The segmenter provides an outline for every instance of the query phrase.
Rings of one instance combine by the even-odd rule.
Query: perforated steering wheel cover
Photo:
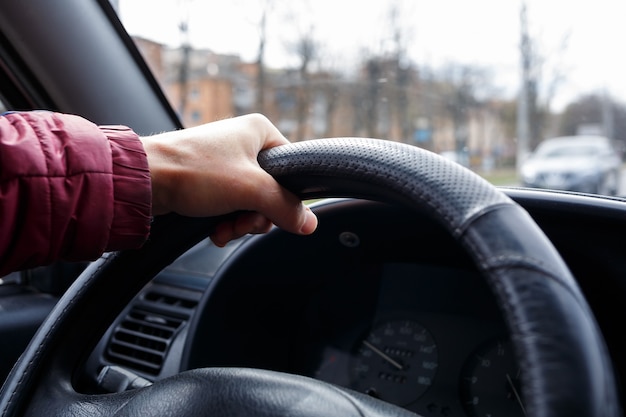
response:
[[[467,222],[484,210],[502,204],[514,204],[508,197],[480,178],[460,169],[459,165],[433,154],[408,145],[375,139],[353,138],[335,138],[295,143],[287,147],[277,147],[262,153],[259,158],[259,163],[289,189],[307,197],[326,196],[332,190],[333,196],[340,197],[339,193],[352,197],[356,195],[366,198],[381,199],[428,206],[447,223],[455,235],[461,234]]]

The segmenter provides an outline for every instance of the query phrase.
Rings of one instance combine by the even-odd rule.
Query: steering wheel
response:
[[[344,138],[311,140],[270,149],[259,156],[260,165],[301,198],[334,197],[357,197],[428,209],[466,249],[489,284],[505,319],[522,372],[522,391],[529,416],[619,416],[620,407],[611,364],[604,341],[585,298],[558,253],[529,215],[507,196],[468,170],[418,147],[374,139]],[[79,368],[114,319],[141,288],[163,268],[208,234],[221,218],[191,218],[171,215],[155,218],[149,241],[139,250],[106,254],[88,267],[58,302],[5,382],[0,393],[1,416],[163,416],[170,415],[225,416],[252,415],[282,417],[410,416],[415,414],[359,393],[304,377],[253,369],[227,368],[190,370],[156,382],[151,386],[117,394],[87,395],[74,390],[81,375]]]

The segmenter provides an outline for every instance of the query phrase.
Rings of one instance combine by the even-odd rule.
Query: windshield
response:
[[[338,0],[236,0],[218,3],[199,0],[116,0],[114,6],[184,125],[189,126],[255,111],[267,115],[291,142],[322,137],[357,136],[375,137],[417,145],[460,163],[498,185],[524,186],[572,191],[626,195],[626,181],[622,181],[621,156],[626,144],[626,82],[626,59],[621,52],[626,29],[621,17],[626,15],[626,3],[609,0],[581,1],[499,0],[383,1]],[[587,183],[542,182],[552,168],[533,166],[531,176],[524,175],[532,154],[542,142],[550,138],[594,134],[608,139],[612,150]],[[582,148],[553,150],[563,158],[589,152]]]

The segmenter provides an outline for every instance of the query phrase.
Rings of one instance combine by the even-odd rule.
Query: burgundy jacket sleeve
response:
[[[16,270],[50,263],[56,260],[93,260],[106,251],[140,247],[149,234],[151,207],[151,185],[146,156],[138,136],[131,129],[121,126],[98,126],[77,116],[46,112],[8,113],[0,117],[0,276]]]

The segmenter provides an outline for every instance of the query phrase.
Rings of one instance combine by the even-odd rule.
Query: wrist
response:
[[[172,153],[168,145],[158,140],[156,136],[151,137],[139,137],[142,143],[147,156],[148,166],[150,175],[152,194],[152,216],[156,215],[165,214],[171,211],[169,201],[171,200],[169,190],[171,190],[171,176],[167,174],[170,163],[168,163],[168,156]]]

